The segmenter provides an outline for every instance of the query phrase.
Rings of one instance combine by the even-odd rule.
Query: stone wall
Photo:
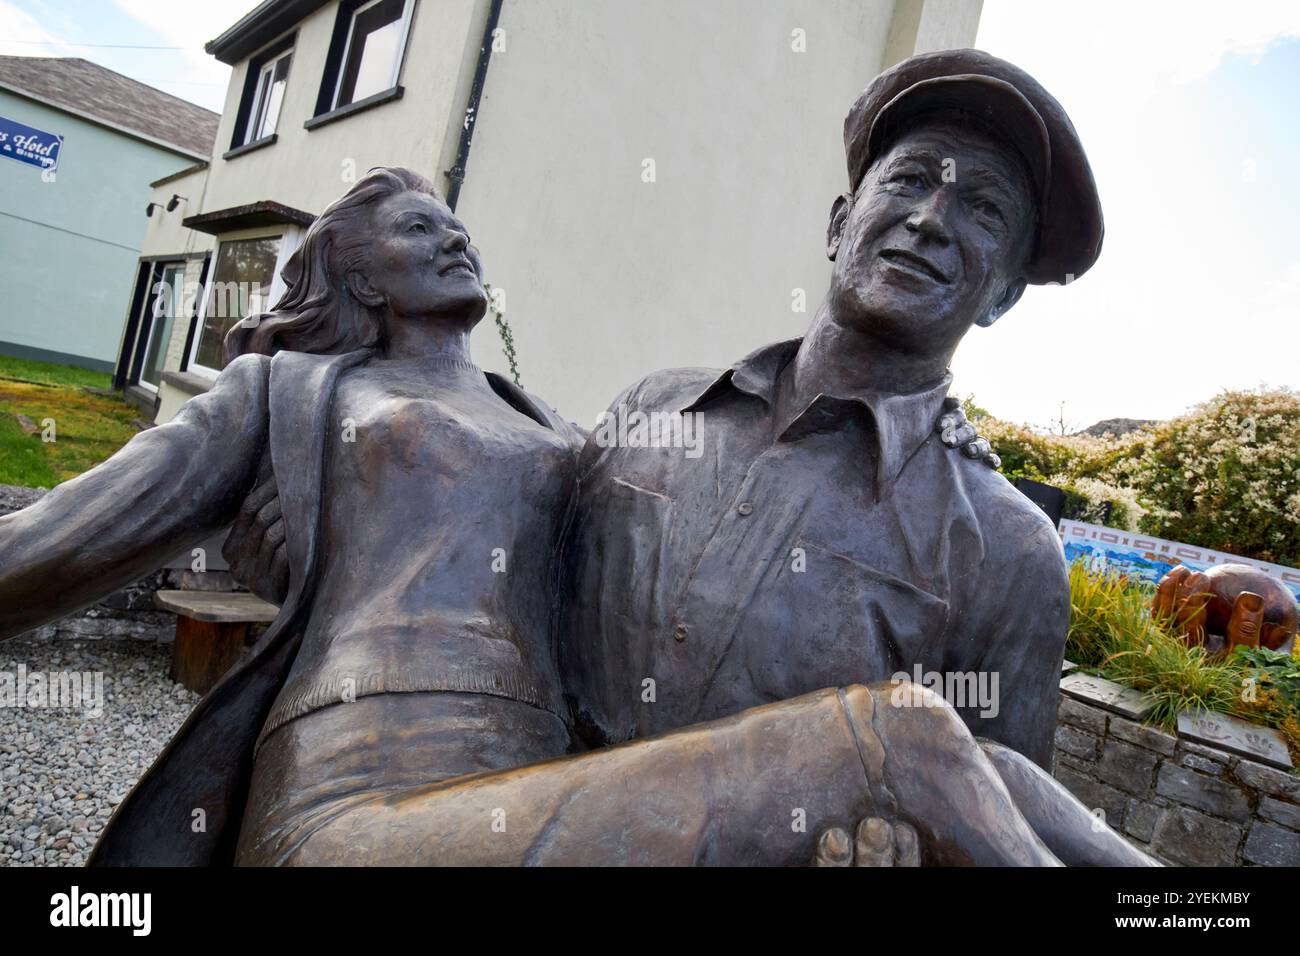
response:
[[[1089,808],[1103,810],[1106,822],[1144,850],[1174,865],[1215,866],[1253,865],[1300,866],[1300,776],[1186,740],[1062,695],[1059,702],[1054,775]]]

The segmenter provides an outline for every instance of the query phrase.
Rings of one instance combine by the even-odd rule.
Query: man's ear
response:
[[[852,206],[852,196],[846,193],[838,197],[834,202],[831,211],[827,234],[827,255],[829,260],[834,261],[836,257],[848,216]]]
[[[378,307],[385,304],[385,297],[372,286],[368,278],[361,272],[357,270],[352,270],[347,273],[345,280],[349,290],[358,301],[367,306]]]
[[[992,306],[986,314],[978,319],[976,324],[982,327],[989,327],[999,318],[1014,306],[1024,292],[1027,283],[1023,277],[1012,282],[1005,290],[999,301]]]

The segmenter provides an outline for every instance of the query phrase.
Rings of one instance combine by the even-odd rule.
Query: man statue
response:
[[[988,466],[946,451],[933,428],[952,380],[947,367],[971,326],[990,326],[1018,301],[1027,284],[1063,283],[1083,274],[1098,257],[1103,231],[1099,200],[1082,146],[1062,107],[1030,75],[978,50],[957,50],[913,57],[877,78],[850,109],[843,128],[850,188],[832,204],[825,248],[833,266],[830,288],[805,337],[760,348],[727,370],[677,369],[651,374],[617,398],[606,421],[670,412],[696,416],[698,451],[618,446],[609,427],[592,432],[582,455],[562,662],[581,728],[590,741],[616,741],[657,733],[846,682],[943,679],[971,732],[1013,748],[1046,768],[1051,758],[1059,675],[1070,611],[1066,567],[1055,528],[1034,505]]]

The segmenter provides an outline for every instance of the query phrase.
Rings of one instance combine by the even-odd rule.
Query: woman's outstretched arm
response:
[[[266,440],[268,358],[249,355],[230,364],[210,391],[189,401],[172,421],[137,435],[112,458],[84,474],[57,486],[32,506],[0,518],[0,641],[67,615],[156,569],[171,556],[195,545],[230,522],[252,484]]]

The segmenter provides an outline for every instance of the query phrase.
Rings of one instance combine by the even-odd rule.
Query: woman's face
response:
[[[482,282],[482,266],[477,251],[472,247],[466,229],[445,204],[427,193],[408,191],[387,197],[372,207],[370,227],[373,238],[368,263],[361,284],[361,297],[373,297],[371,304],[386,304],[394,318],[458,317],[476,322],[485,314],[488,298]]]

